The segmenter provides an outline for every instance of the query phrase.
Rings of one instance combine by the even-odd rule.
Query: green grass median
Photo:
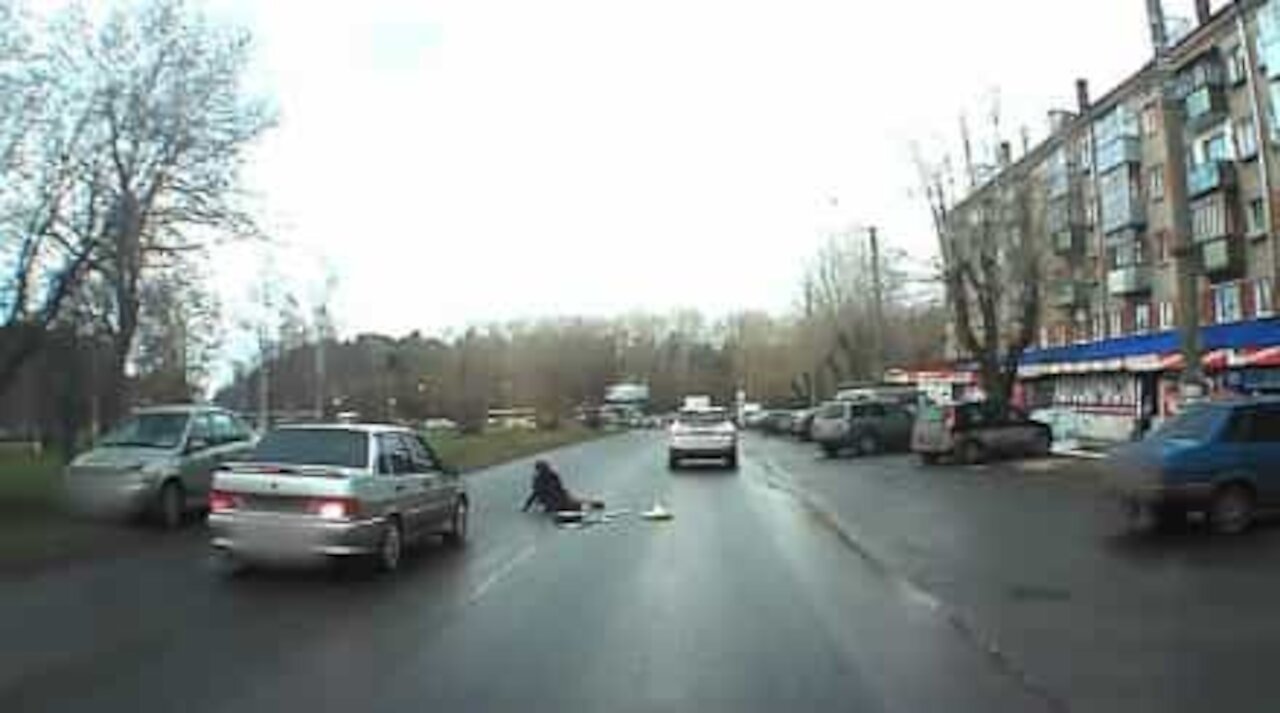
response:
[[[429,433],[425,436],[444,462],[465,472],[485,468],[557,448],[605,436],[608,432],[589,429],[574,425],[552,430],[525,430],[521,429],[493,430],[477,434]]]
[[[57,453],[37,453],[27,445],[0,444],[0,569],[10,570],[92,554],[114,545],[118,538],[111,532],[98,525],[73,520],[64,516],[59,507],[59,489],[62,460]]]
[[[0,444],[0,573],[31,570],[113,551],[122,547],[152,541],[135,526],[86,522],[66,516],[60,507],[60,476],[64,463],[57,453],[40,453],[25,445]],[[465,472],[500,464],[538,453],[604,436],[606,432],[587,429],[576,425],[553,430],[496,430],[470,435],[431,433],[427,437],[444,462]]]

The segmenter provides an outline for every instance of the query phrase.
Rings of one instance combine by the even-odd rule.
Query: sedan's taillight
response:
[[[215,513],[232,511],[238,508],[240,504],[240,499],[236,494],[224,491],[214,490],[209,493],[208,500],[209,511]]]
[[[308,512],[326,520],[343,520],[350,519],[358,515],[359,511],[358,501],[352,498],[336,497],[332,498],[320,498],[312,500],[308,507]]]

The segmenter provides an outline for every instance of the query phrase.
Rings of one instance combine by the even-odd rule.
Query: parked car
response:
[[[82,514],[120,519],[150,517],[166,528],[178,527],[187,513],[205,507],[214,470],[222,463],[240,457],[253,446],[253,431],[234,414],[219,408],[195,405],[175,405],[145,408],[134,411],[130,418],[101,438],[94,448],[74,458],[64,471],[64,494],[71,509]]]
[[[762,424],[762,428],[765,433],[775,435],[790,434],[794,418],[792,411],[783,410],[775,410],[769,412]]]
[[[790,426],[790,435],[802,441],[809,441],[812,439],[811,432],[811,427],[816,409],[803,409],[794,413]]]
[[[737,430],[725,409],[715,407],[681,410],[669,430],[668,459],[670,469],[677,469],[688,459],[721,459],[729,469],[736,469],[738,464],[738,443]]]
[[[1052,443],[1052,433],[1047,425],[1030,419],[1020,410],[1010,408],[1004,417],[993,417],[984,403],[971,402],[946,406],[924,405],[918,409],[911,435],[911,450],[919,455],[924,464],[931,464],[944,457],[966,463],[979,463],[994,457],[1007,456],[1040,456],[1049,454]]]
[[[896,403],[845,401],[834,401],[824,404],[817,412],[812,426],[813,439],[830,458],[850,449],[857,455],[869,455],[884,451],[896,451],[907,450],[910,445],[914,415],[909,407]]]
[[[1280,506],[1280,398],[1253,398],[1191,405],[1138,442],[1117,447],[1105,463],[1104,480],[1109,491],[1119,499],[1131,523],[1168,524],[1186,519],[1187,512],[1203,512],[1214,531],[1226,534],[1241,533],[1249,527],[1259,509]]]
[[[328,560],[353,557],[371,560],[380,570],[393,571],[399,566],[404,546],[441,534],[450,545],[461,545],[467,537],[469,498],[460,476],[440,462],[427,442],[407,428],[383,425],[331,424],[283,427],[267,433],[245,461],[229,464],[216,473],[209,501],[211,542],[223,568],[232,573],[250,563],[294,559]]]
[[[422,425],[423,429],[429,431],[456,432],[458,429],[458,423],[451,419],[440,417],[430,418],[424,420]]]
[[[761,410],[757,410],[745,414],[743,418],[743,427],[750,429],[762,430],[769,416],[769,412]]]

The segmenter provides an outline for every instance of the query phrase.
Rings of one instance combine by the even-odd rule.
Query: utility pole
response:
[[[1148,17],[1155,54],[1155,75],[1158,88],[1158,103],[1165,153],[1164,180],[1167,202],[1172,212],[1172,237],[1178,296],[1177,314],[1181,353],[1184,363],[1181,378],[1181,395],[1184,400],[1200,398],[1203,394],[1198,284],[1195,244],[1193,240],[1187,193],[1186,161],[1181,108],[1174,84],[1174,63],[1169,51],[1161,0],[1147,0]]]
[[[808,366],[810,370],[804,374],[804,383],[807,399],[810,406],[816,405],[817,378],[821,368],[817,353],[817,346],[812,322],[814,311],[814,287],[812,277],[806,277],[804,288],[805,337],[807,357],[811,362]]]
[[[325,354],[327,335],[327,308],[322,304],[317,311],[315,358],[314,368],[315,372],[314,406],[315,416],[318,420],[324,420],[325,414],[326,370]]]
[[[260,333],[260,342],[261,360],[258,372],[259,376],[258,381],[259,388],[258,401],[258,424],[260,431],[265,432],[269,427],[269,374],[271,366],[272,351],[267,340],[265,327]]]
[[[868,231],[869,235],[873,289],[873,324],[874,340],[871,363],[871,370],[872,378],[878,382],[883,378],[884,366],[884,341],[883,302],[883,291],[881,277],[881,264],[877,230],[876,226],[869,226]]]

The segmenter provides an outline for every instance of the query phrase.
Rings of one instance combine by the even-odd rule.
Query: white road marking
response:
[[[499,582],[513,571],[518,566],[536,554],[536,548],[532,543],[522,549],[492,572],[476,587],[472,591],[467,600],[468,605],[474,604]]]

